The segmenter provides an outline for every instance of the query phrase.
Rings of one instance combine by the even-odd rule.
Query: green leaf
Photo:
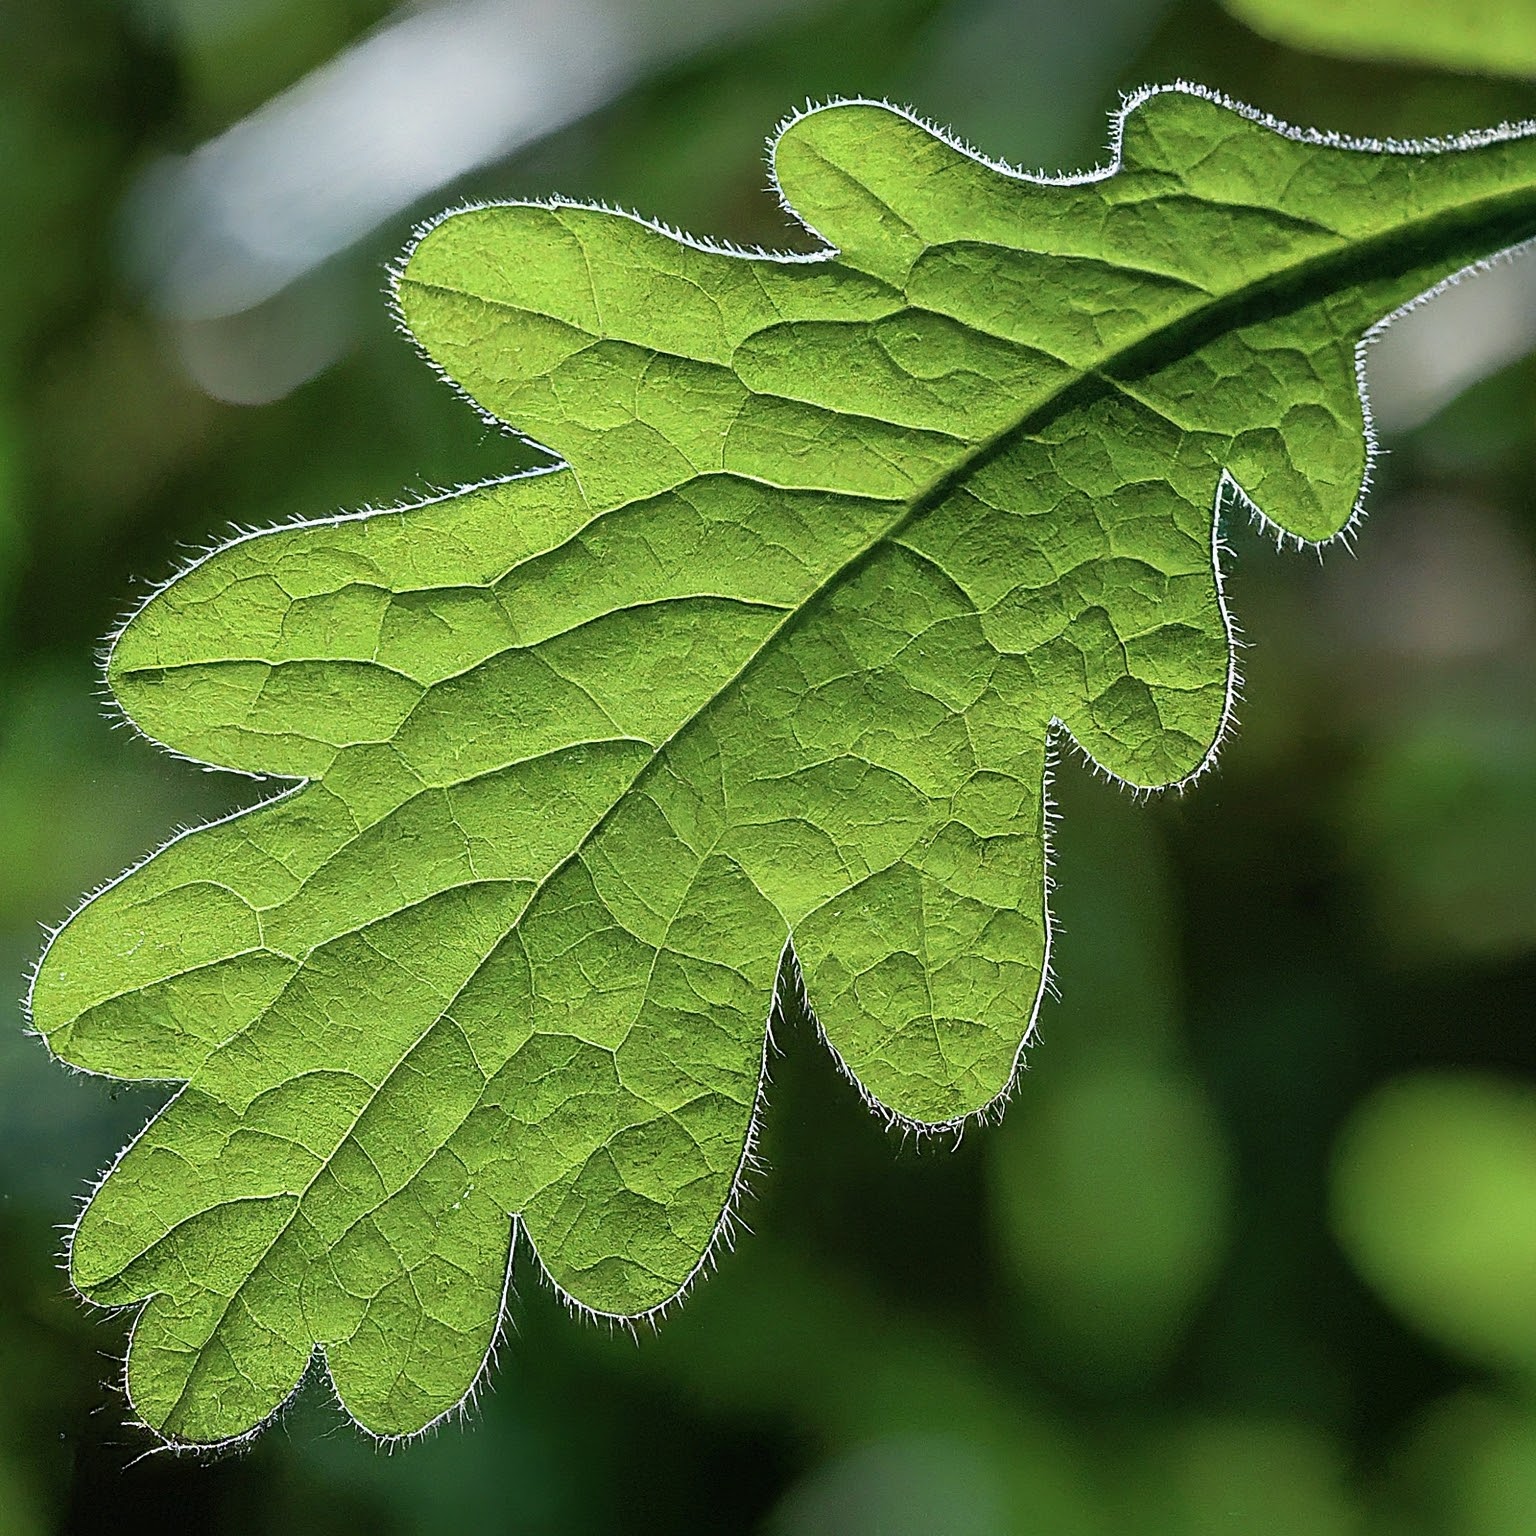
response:
[[[515,1229],[578,1308],[636,1318],[672,1302],[716,1250],[751,1158],[772,1017],[797,1017],[801,986],[837,1059],[881,1111],[911,1126],[953,1127],[999,1103],[1012,1083],[1048,973],[1046,774],[1053,745],[1072,740],[1103,770],[1137,789],[1183,783],[1209,765],[1227,723],[1236,670],[1217,574],[1216,512],[1247,497],[1281,536],[1324,542],[1352,524],[1370,460],[1357,372],[1360,338],[1384,316],[1486,255],[1536,233],[1536,146],[1522,134],[1384,151],[1295,132],[1185,87],[1141,95],[1122,112],[1113,170],[1047,183],[989,164],[897,110],[855,101],[803,114],[774,141],[773,168],[789,208],[828,245],[813,257],[725,251],[595,207],[529,204],[467,209],[426,229],[397,276],[400,316],[433,360],[485,411],[554,451],[562,465],[405,507],[239,537],[177,576],[114,639],[107,679],[128,718],[177,753],[303,784],[252,810],[179,838],[76,912],[43,957],[31,997],[34,1022],[57,1055],[89,1071],[186,1083],[97,1189],[70,1246],[73,1283],[101,1304],[141,1304],[126,1372],[134,1410],[161,1436],[198,1444],[240,1436],[278,1409],[319,1349],[345,1408],[376,1434],[412,1433],[458,1405],[478,1379],[497,1331]]]
[[[1461,0],[1454,6],[1435,0],[1401,0],[1390,6],[1371,0],[1221,0],[1226,9],[1257,32],[1293,47],[1349,58],[1428,66],[1468,72],[1521,76],[1536,76],[1536,5],[1530,0]]]
[[[1339,1143],[1333,1174],[1333,1217],[1341,1243],[1363,1276],[1408,1321],[1462,1355],[1529,1376],[1536,1371],[1536,1319],[1530,1304],[1536,1281],[1536,1095],[1526,1086],[1472,1074],[1425,1073],[1385,1085],[1355,1111]]]
[[[1173,1072],[1117,1065],[1075,1078],[1054,1075],[994,1143],[993,1184],[996,1228],[1007,1270],[1020,1281],[1021,1313],[1044,1337],[1046,1356],[1069,1363],[1077,1383],[1125,1383],[1165,1364],[1221,1258],[1228,1225],[1229,1172],[1213,1114],[1193,1081]]]

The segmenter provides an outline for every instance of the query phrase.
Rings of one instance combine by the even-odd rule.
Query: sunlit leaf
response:
[[[888,107],[846,102],[797,117],[774,142],[773,169],[788,205],[827,245],[814,257],[730,252],[595,207],[516,205],[465,210],[426,230],[397,276],[400,315],[431,358],[484,410],[553,450],[561,465],[401,509],[281,528],[228,543],[159,591],[112,643],[110,688],[138,727],[185,756],[303,783],[254,810],[180,838],[79,910],[45,954],[30,1002],[56,1054],[91,1072],[185,1082],[97,1191],[71,1243],[73,1282],[101,1304],[138,1305],[127,1380],[136,1413],[168,1439],[216,1443],[255,1428],[283,1403],[319,1348],[344,1406],[378,1434],[412,1433],[458,1405],[477,1379],[497,1331],[514,1230],[578,1307],[633,1318],[673,1301],[714,1251],[750,1160],[771,1016],[796,1017],[801,987],[840,1063],[881,1110],[910,1126],[951,1128],[997,1104],[1012,1083],[1047,978],[1046,773],[1052,746],[1070,739],[1104,771],[1139,789],[1184,782],[1209,765],[1229,716],[1235,661],[1219,585],[1217,513],[1242,499],[1295,541],[1330,540],[1354,519],[1370,457],[1357,373],[1360,339],[1385,315],[1482,257],[1536,233],[1536,149],[1522,136],[1381,151],[1293,132],[1182,87],[1129,105],[1111,170],[1054,184],[1007,172]]]

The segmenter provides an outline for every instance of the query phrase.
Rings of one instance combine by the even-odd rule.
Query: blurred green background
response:
[[[1386,457],[1357,555],[1281,556],[1239,519],[1230,592],[1250,643],[1243,721],[1217,772],[1188,793],[1137,805],[1067,761],[1060,770],[1058,1002],[1004,1122],[920,1150],[881,1130],[810,1037],[782,1039],[749,1235],[662,1330],[633,1339],[572,1321],[524,1264],[492,1384],[465,1421],[390,1455],[362,1440],[315,1382],[251,1450],[208,1463],[151,1451],[113,1386],[130,1319],[84,1309],[68,1295],[56,1254],[79,1197],[158,1096],[53,1068],[11,1004],[0,1032],[0,1536],[58,1531],[749,1532],[851,1536],[1524,1536],[1536,1528],[1536,370],[1536,269],[1509,263],[1401,323],[1371,356]],[[1536,5],[1485,0],[1462,10],[1330,0],[1208,0],[636,0],[0,0],[0,966],[18,992],[46,925],[169,833],[250,798],[252,785],[163,759],[100,713],[94,645],[145,586],[230,527],[377,503],[519,467],[527,455],[456,402],[390,328],[382,272],[419,217],[459,199],[563,194],[618,203],[710,235],[775,245],[796,241],[766,189],[761,143],[780,115],[809,98],[864,93],[908,102],[998,157],[1055,170],[1097,164],[1118,90],[1179,76],[1204,81],[1291,121],[1366,135],[1416,137],[1536,115]]]

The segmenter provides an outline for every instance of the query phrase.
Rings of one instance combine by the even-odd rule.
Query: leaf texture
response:
[[[468,208],[427,227],[396,274],[399,314],[428,356],[481,410],[553,451],[560,465],[402,508],[238,537],[175,577],[114,638],[108,684],[137,727],[186,757],[301,783],[259,807],[180,837],[84,905],[51,941],[30,995],[34,1022],[56,1055],[90,1072],[184,1083],[94,1193],[70,1245],[74,1285],[104,1305],[140,1305],[126,1371],[134,1411],[163,1438],[205,1445],[244,1435],[277,1411],[319,1351],[345,1409],[378,1435],[412,1434],[458,1406],[480,1376],[498,1327],[517,1228],[563,1295],[590,1312],[635,1318],[668,1305],[712,1254],[750,1161],[771,1020],[806,1002],[841,1064],[882,1112],[916,1127],[951,1127],[996,1105],[1012,1084],[1048,974],[1047,773],[1053,742],[1070,738],[1104,771],[1139,789],[1182,783],[1209,765],[1230,714],[1235,660],[1220,588],[1218,512],[1239,501],[1298,542],[1334,539],[1355,517],[1371,454],[1358,372],[1362,337],[1390,313],[1474,262],[1536,234],[1536,151],[1523,129],[1453,145],[1364,146],[1286,130],[1187,86],[1143,93],[1118,117],[1112,166],[1055,183],[1004,170],[888,106],[840,102],[791,120],[771,147],[777,186],[824,249],[810,256],[724,250],[604,209],[560,204]]]

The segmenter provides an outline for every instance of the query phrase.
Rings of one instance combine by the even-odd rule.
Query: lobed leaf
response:
[[[1536,150],[1524,129],[1455,145],[1363,146],[1287,130],[1189,87],[1143,93],[1120,114],[1112,166],[1056,182],[1014,174],[884,105],[840,102],[792,120],[772,146],[786,205],[825,245],[812,257],[725,250],[602,209],[562,204],[468,208],[425,229],[396,276],[399,313],[430,358],[485,412],[552,449],[561,465],[400,509],[275,529],[229,542],[157,592],[113,640],[107,680],[129,719],[177,753],[301,783],[272,801],[176,840],[80,909],[45,952],[31,995],[34,1022],[57,1055],[89,1071],[184,1082],[101,1184],[73,1236],[70,1274],[92,1300],[141,1307],[127,1366],[133,1408],[162,1437],[202,1445],[246,1434],[280,1407],[319,1350],[346,1410],[374,1434],[411,1434],[458,1406],[480,1375],[498,1326],[516,1228],[554,1284],[581,1309],[627,1318],[656,1312],[687,1287],[717,1245],[750,1162],[769,1028],[806,1000],[838,1060],[881,1111],[917,1128],[953,1127],[999,1103],[1011,1085],[1048,975],[1047,774],[1053,743],[1070,739],[1107,773],[1140,790],[1185,782],[1209,764],[1228,721],[1236,671],[1219,579],[1218,511],[1245,501],[1283,535],[1319,544],[1351,526],[1369,469],[1359,347],[1380,319],[1488,255],[1536,234]]]

